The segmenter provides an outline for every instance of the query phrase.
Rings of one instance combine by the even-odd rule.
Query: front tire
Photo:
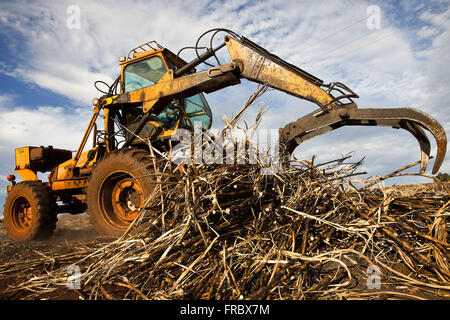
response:
[[[37,181],[25,181],[15,185],[8,194],[4,207],[4,224],[10,238],[15,241],[23,241],[45,239],[51,236],[56,226],[56,203],[47,184]]]
[[[116,236],[122,235],[139,215],[144,207],[144,202],[152,193],[155,187],[156,180],[154,176],[153,163],[147,151],[140,149],[132,148],[113,151],[100,161],[94,170],[89,180],[87,190],[87,211],[98,233],[103,235]]]

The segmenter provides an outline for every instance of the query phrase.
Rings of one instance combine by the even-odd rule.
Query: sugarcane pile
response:
[[[146,202],[145,209],[121,238],[106,244],[93,244],[63,255],[42,254],[40,258],[26,261],[17,261],[0,266],[0,281],[9,281],[9,286],[1,297],[33,299],[48,297],[57,292],[73,290],[80,299],[287,299],[450,298],[450,287],[448,218],[450,193],[400,196],[393,188],[382,188],[370,183],[371,188],[357,188],[352,181],[361,163],[348,156],[321,164],[311,160],[294,160],[269,174],[261,170],[267,164],[208,164],[195,162],[175,164],[169,158],[153,155],[157,187]],[[70,265],[80,270],[79,287],[66,288],[71,277],[68,273]],[[226,121],[229,128],[234,127],[234,120]]]
[[[420,198],[396,198],[388,191],[379,189],[357,190],[348,180],[360,163],[350,163],[347,157],[324,164],[315,164],[311,161],[300,161],[272,175],[262,175],[260,165],[191,165],[182,170],[168,170],[169,166],[160,172],[160,184],[147,204],[147,209],[121,238],[106,245],[86,248],[68,255],[48,257],[28,262],[29,272],[15,279],[7,293],[25,298],[39,298],[67,286],[67,265],[77,265],[81,270],[81,287],[75,291],[84,299],[334,299],[365,297],[375,295],[411,298],[418,288],[433,297],[449,297],[450,289],[448,225],[446,219],[450,196]],[[381,272],[381,290],[369,291],[366,285],[368,267]],[[0,276],[11,275],[22,267],[19,263],[0,267]],[[405,267],[399,271],[398,265]]]

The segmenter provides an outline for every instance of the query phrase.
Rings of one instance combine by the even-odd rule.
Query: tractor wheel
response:
[[[87,211],[98,233],[105,235],[116,236],[122,235],[133,221],[140,215],[141,211],[144,207],[144,202],[152,193],[155,187],[155,181],[153,163],[147,151],[140,149],[132,148],[113,151],[100,161],[93,171],[88,183],[87,191]]]
[[[4,224],[8,234],[12,240],[19,241],[36,240],[48,238],[52,235],[55,228],[57,219],[56,214],[56,202],[48,186],[40,181],[25,181],[15,185],[8,194],[4,207]]]

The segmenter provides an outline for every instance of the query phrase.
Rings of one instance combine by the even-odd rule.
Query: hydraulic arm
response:
[[[232,85],[238,84],[242,78],[266,85],[302,99],[310,101],[318,105],[317,110],[281,128],[279,134],[281,150],[285,159],[289,158],[297,146],[304,141],[316,136],[348,125],[371,126],[387,126],[408,131],[418,140],[421,150],[421,173],[425,172],[430,155],[430,143],[423,129],[428,130],[435,138],[437,145],[437,153],[432,173],[437,173],[445,157],[447,142],[445,131],[434,118],[416,109],[406,108],[359,109],[353,99],[359,96],[343,84],[338,82],[326,84],[318,78],[268,52],[246,38],[227,35],[223,44],[214,49],[210,49],[189,63],[176,70],[169,69],[156,84],[119,95],[112,103],[142,103],[144,114],[133,134],[137,135],[148,120],[150,110],[157,115],[171,100],[185,98],[201,92],[210,93]],[[213,67],[204,71],[196,72],[194,68],[214,55],[216,51],[226,46],[232,62]],[[125,147],[131,145],[132,137],[125,142]]]

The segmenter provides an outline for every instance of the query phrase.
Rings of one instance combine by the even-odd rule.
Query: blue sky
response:
[[[14,148],[27,145],[50,145],[74,150],[80,141],[92,111],[89,101],[100,94],[92,87],[95,80],[111,81],[119,73],[118,58],[140,43],[155,39],[176,53],[181,47],[194,45],[198,35],[211,28],[222,27],[231,29],[253,40],[279,56],[328,82],[337,81],[345,83],[360,95],[358,107],[415,107],[436,117],[448,131],[450,124],[447,99],[450,82],[448,46],[450,42],[450,16],[449,1],[365,1],[361,0],[305,1],[171,1],[170,5],[160,1],[74,1],[28,1],[0,2],[0,178],[0,205],[3,205],[7,182],[5,177],[14,170]],[[325,161],[353,151],[357,159],[366,157],[363,169],[371,175],[383,175],[420,158],[419,146],[409,134],[386,128],[356,128],[341,129],[307,142],[298,149],[298,157],[309,159],[313,154]],[[314,105],[277,92],[271,91],[259,101],[270,107],[262,124],[262,128],[277,128],[316,109]],[[222,127],[221,114],[230,118],[256,88],[255,84],[243,81],[242,85],[229,88],[206,96],[214,111],[215,127]],[[369,6],[376,6],[380,9],[381,29],[369,29],[367,23]],[[73,4],[80,11],[80,28],[68,28],[67,24],[73,11],[67,10]],[[404,178],[394,183],[428,182],[422,178]],[[250,123],[257,111],[253,107],[245,117]],[[450,162],[446,159],[441,171],[450,173]],[[187,51],[184,57],[187,61],[194,55]]]

